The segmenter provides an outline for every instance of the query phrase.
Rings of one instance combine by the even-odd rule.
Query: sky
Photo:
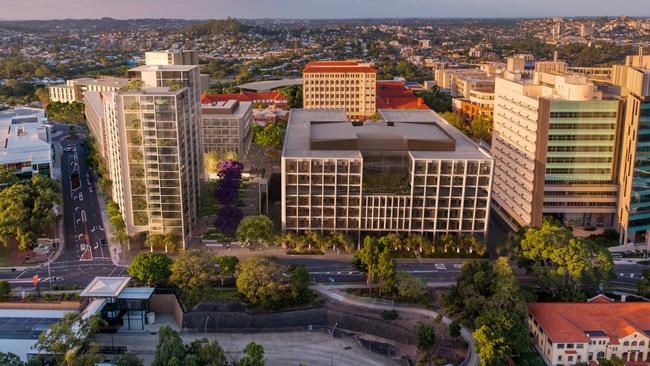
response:
[[[30,19],[93,18],[110,17],[120,19],[147,18],[179,18],[192,19],[225,18],[229,16],[239,18],[370,18],[415,17],[425,18],[456,17],[489,18],[569,16],[650,16],[650,0],[450,0],[0,0],[0,19]]]

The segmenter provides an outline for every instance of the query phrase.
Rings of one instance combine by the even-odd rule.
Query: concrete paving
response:
[[[333,338],[324,330],[313,331],[246,334],[235,333],[221,334],[212,334],[182,333],[181,337],[186,344],[200,338],[206,338],[210,340],[217,340],[230,359],[238,359],[242,357],[241,351],[250,342],[256,342],[264,347],[267,366],[296,366],[302,364],[312,366],[386,366],[400,365],[399,362],[371,352],[360,347],[354,338],[349,337]],[[101,334],[97,336],[97,341],[105,345],[126,346],[129,351],[135,353],[145,361],[145,365],[150,365],[155,356],[155,350],[158,343],[158,335],[145,335],[121,334]]]

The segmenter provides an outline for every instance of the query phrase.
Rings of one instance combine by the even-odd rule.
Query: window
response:
[[[565,347],[566,346],[562,343],[558,343],[557,346],[558,349],[564,349]]]

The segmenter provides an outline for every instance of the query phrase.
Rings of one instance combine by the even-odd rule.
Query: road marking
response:
[[[459,269],[462,267],[462,264],[454,264],[454,266],[453,264],[454,268]]]
[[[86,223],[87,221],[86,213],[85,210],[82,210],[81,212],[81,216],[82,222]]]
[[[445,264],[436,263],[435,265],[436,269],[443,270],[447,269],[445,265]]]
[[[79,201],[83,201],[83,192],[79,192]]]

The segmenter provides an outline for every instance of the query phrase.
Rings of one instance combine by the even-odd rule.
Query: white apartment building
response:
[[[43,109],[25,108],[21,107],[0,112],[0,165],[11,168],[16,175],[30,176],[34,174],[41,174],[49,177],[53,175],[53,157],[54,153],[52,149],[50,132],[47,124],[48,122]]]
[[[357,61],[314,61],[307,64],[303,70],[303,109],[344,109],[349,119],[362,120],[376,114],[376,70],[374,65]]]
[[[145,65],[199,65],[198,51],[194,50],[165,50],[161,51],[153,51],[145,53]]]
[[[87,114],[91,131],[97,140],[101,142],[101,151],[106,162],[112,184],[112,198],[118,205],[125,221],[127,233],[131,236],[138,234],[172,234],[178,236],[185,248],[189,242],[197,221],[202,165],[201,115],[199,69],[198,65],[145,65],[129,70],[129,79],[141,81],[141,85],[131,84],[128,90],[98,93],[86,92]]]
[[[77,79],[67,80],[65,84],[48,86],[50,101],[55,102],[63,102],[67,103],[84,101],[83,100],[84,93],[88,91],[93,92],[100,92],[117,91],[126,86],[128,80],[124,78],[102,78],[98,79],[86,78],[79,78]]]
[[[433,237],[444,234],[472,234],[484,239],[487,232],[493,164],[490,154],[461,133],[431,110],[378,110],[378,122],[349,123],[344,110],[294,110],[290,114],[281,161],[282,181],[282,229],[293,231],[343,231],[356,234],[397,232],[422,234]]]
[[[544,215],[554,215],[570,226],[596,226],[611,227],[615,224],[617,184],[616,141],[618,133],[619,100],[606,100],[596,86],[579,75],[551,73],[536,73],[534,80],[522,81],[496,78],[494,109],[494,126],[491,152],[495,160],[493,194],[495,210],[514,227],[540,225]]]

